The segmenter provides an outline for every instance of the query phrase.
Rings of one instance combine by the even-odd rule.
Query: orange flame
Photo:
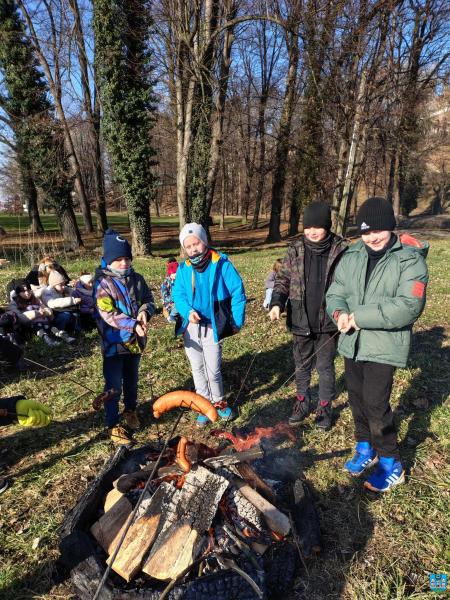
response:
[[[237,435],[236,436],[225,430],[215,430],[211,431],[210,435],[229,440],[233,445],[237,451],[242,451],[247,450],[259,443],[262,438],[271,438],[280,435],[286,435],[291,441],[295,442],[296,438],[292,428],[284,422],[280,422],[273,427],[256,427],[254,432],[245,437]]]

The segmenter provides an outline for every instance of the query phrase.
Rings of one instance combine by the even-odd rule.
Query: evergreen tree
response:
[[[156,179],[152,169],[155,163],[151,139],[155,108],[154,104],[151,57],[148,45],[151,23],[147,0],[95,0],[93,21],[96,49],[96,69],[103,113],[102,124],[104,136],[111,159],[115,177],[126,200],[132,236],[134,254],[151,254],[151,225],[149,205],[156,192]]]
[[[35,218],[35,229],[43,228],[38,220],[36,186],[42,190],[49,205],[55,210],[63,238],[73,247],[83,246],[73,210],[71,194],[72,182],[67,175],[67,163],[58,122],[54,119],[52,107],[47,96],[47,87],[39,69],[14,0],[0,0],[0,70],[3,76],[3,84],[6,94],[0,96],[0,104],[8,116],[16,141],[17,160],[22,178],[22,194],[28,205],[30,217]]]

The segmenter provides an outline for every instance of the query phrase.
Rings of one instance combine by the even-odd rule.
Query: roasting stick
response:
[[[256,357],[261,351],[259,349],[254,355],[251,361],[243,382],[240,389],[235,401],[232,406],[235,406],[241,391],[248,376],[250,372],[250,369]],[[294,372],[275,390],[270,394],[269,393],[269,398],[282,389],[286,385],[295,377],[296,372],[294,369]],[[340,332],[338,330],[323,344],[321,346],[310,358],[311,361],[324,346],[330,343]],[[230,417],[228,417],[223,425],[223,429],[225,429],[228,423]]]
[[[165,439],[164,444],[143,489],[141,494],[131,515],[114,552],[111,556],[110,561],[100,582],[94,595],[92,600],[98,600],[100,594],[102,590],[122,545],[139,509],[142,501],[145,495],[166,449],[175,432],[184,413],[182,410],[176,420],[174,425],[168,437]]]

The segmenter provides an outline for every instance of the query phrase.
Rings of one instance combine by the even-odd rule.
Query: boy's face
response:
[[[57,292],[62,293],[64,292],[66,286],[64,285],[66,284],[58,284],[54,286],[54,288]]]
[[[30,299],[32,295],[32,291],[26,288],[25,288],[19,293],[20,297],[26,300],[28,300]]]
[[[200,239],[193,235],[189,235],[191,236],[186,237],[183,244],[188,256],[188,257],[192,257],[202,253],[206,248],[206,246]]]
[[[327,230],[323,228],[311,227],[304,229],[304,234],[306,238],[310,241],[315,242],[319,242],[323,240],[324,240],[327,235]]]
[[[385,248],[389,241],[391,237],[392,233],[391,231],[372,231],[366,234],[362,234],[361,237],[364,243],[370,248],[375,251],[379,251]]]
[[[170,276],[170,278],[173,282],[174,281],[176,277],[176,273],[172,273]]]
[[[110,263],[110,265],[113,269],[120,270],[124,270],[130,268],[132,262],[130,258],[126,257],[120,257]]]

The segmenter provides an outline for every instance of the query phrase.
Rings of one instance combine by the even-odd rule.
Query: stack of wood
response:
[[[158,580],[174,580],[188,572],[190,567],[205,549],[205,541],[213,530],[214,523],[226,521],[227,527],[247,536],[258,535],[260,539],[248,542],[255,552],[262,553],[273,540],[283,538],[290,533],[290,522],[288,517],[275,506],[276,499],[273,490],[257,474],[247,462],[262,455],[262,450],[258,447],[247,451],[209,458],[193,465],[189,472],[185,473],[175,464],[166,466],[158,471],[158,486],[142,501],[134,522],[130,526],[118,553],[112,564],[112,569],[128,582],[142,572]],[[105,498],[104,513],[90,530],[98,543],[108,555],[108,565],[126,528],[130,523],[133,506],[126,494],[116,488],[124,489],[122,476]],[[150,474],[148,470],[128,476],[128,480],[133,482],[144,481]]]

